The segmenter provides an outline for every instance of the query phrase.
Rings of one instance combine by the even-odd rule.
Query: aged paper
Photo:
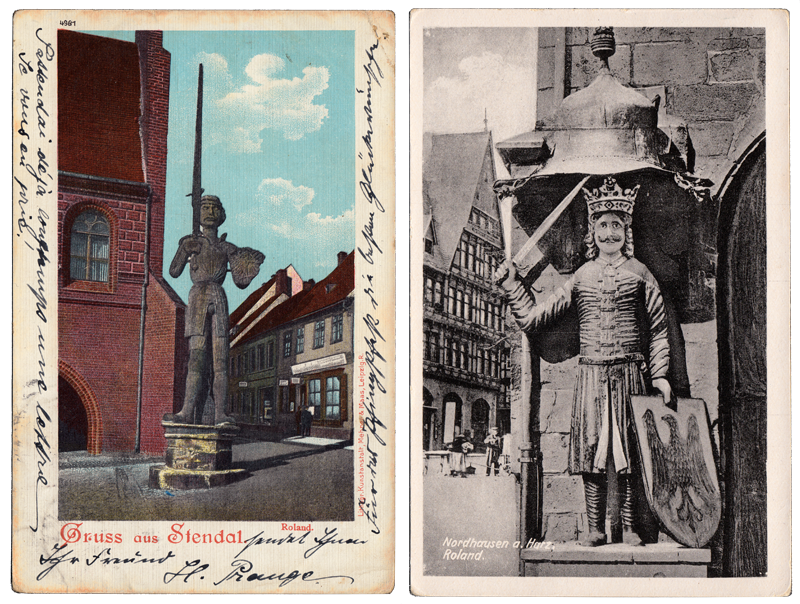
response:
[[[421,351],[411,357],[411,585],[417,595],[785,595],[791,591],[789,316],[788,87],[788,13],[780,11],[423,10],[412,13],[410,41],[411,346]],[[677,414],[646,412],[641,440],[634,435],[629,401],[639,388],[653,395],[656,412],[668,396]]]
[[[394,442],[395,24],[391,12],[160,12],[159,11],[17,11],[13,31],[13,315],[14,319],[12,587],[22,592],[261,593],[389,593],[394,587]]]

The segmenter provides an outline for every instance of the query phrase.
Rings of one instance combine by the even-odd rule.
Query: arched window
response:
[[[97,210],[87,210],[79,215],[72,223],[70,239],[70,276],[71,280],[84,281],[109,282],[109,251],[110,227],[107,218]]]

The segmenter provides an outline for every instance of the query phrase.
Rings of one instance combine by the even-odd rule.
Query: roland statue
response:
[[[214,406],[213,423],[217,425],[234,423],[234,419],[226,415],[225,408],[228,397],[229,319],[226,294],[222,286],[230,266],[234,283],[241,289],[246,288],[257,274],[265,257],[261,252],[250,248],[240,248],[226,240],[227,233],[218,237],[218,230],[227,217],[219,197],[205,194],[200,200],[199,234],[182,237],[169,270],[171,277],[178,278],[189,263],[192,286],[189,294],[185,325],[185,336],[189,338],[189,358],[183,407],[177,414],[164,414],[164,422],[201,425],[204,405],[210,396]]]
[[[496,271],[495,280],[503,288],[514,316],[521,329],[535,337],[536,330],[557,323],[570,307],[575,307],[579,318],[580,358],[572,413],[568,471],[583,478],[589,530],[582,545],[597,546],[608,542],[605,529],[609,479],[617,481],[619,498],[615,507],[620,510],[623,543],[634,545],[643,545],[634,525],[634,468],[638,455],[630,401],[631,396],[657,390],[662,394],[665,404],[673,404],[672,392],[667,377],[670,360],[664,304],[657,282],[648,269],[633,256],[632,214],[639,187],[623,190],[613,177],[607,177],[597,190],[582,189],[588,206],[587,262],[580,267],[567,282],[542,304],[537,305],[520,280],[513,263],[506,261]]]

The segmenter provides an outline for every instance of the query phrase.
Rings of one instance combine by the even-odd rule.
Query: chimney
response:
[[[344,251],[340,251],[337,255],[337,266],[341,265],[347,257],[348,253]]]
[[[313,288],[316,284],[314,279],[310,279],[306,281],[305,281],[303,285],[303,291],[309,290]]]
[[[288,278],[286,269],[279,269],[274,276],[275,280],[275,295],[287,294],[290,298],[292,294],[291,289],[291,280]]]

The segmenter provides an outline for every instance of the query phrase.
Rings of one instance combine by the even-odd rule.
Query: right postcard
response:
[[[410,185],[411,239],[411,341],[421,351],[411,359],[411,587],[416,595],[781,595],[791,593],[791,450],[789,360],[789,263],[788,12],[775,10],[491,10],[424,10],[411,13]]]

